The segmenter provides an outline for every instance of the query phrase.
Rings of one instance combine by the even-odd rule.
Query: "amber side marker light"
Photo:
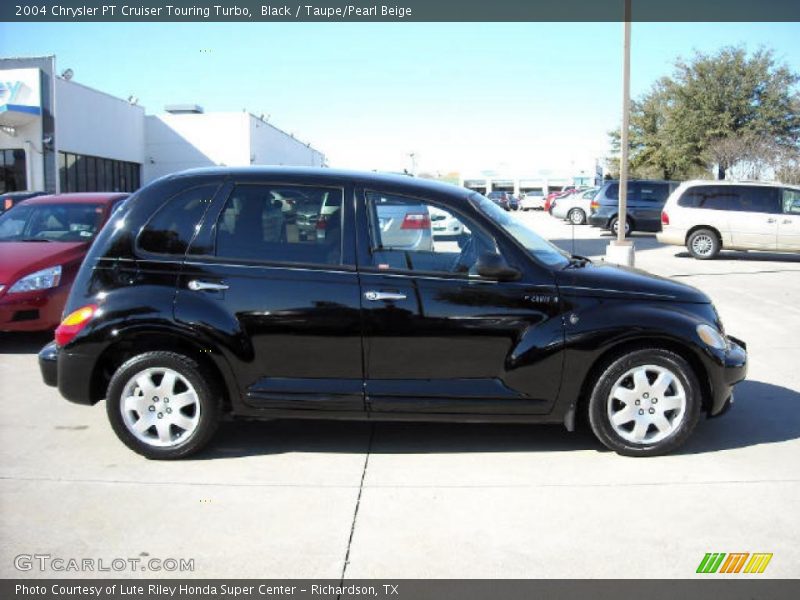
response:
[[[99,309],[95,303],[81,307],[67,316],[55,330],[55,341],[58,346],[62,347],[72,341],[77,334],[82,330],[95,315]]]

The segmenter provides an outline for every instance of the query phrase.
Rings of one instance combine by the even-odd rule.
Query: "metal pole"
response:
[[[629,124],[630,102],[630,57],[631,35],[631,0],[625,0],[624,44],[623,71],[623,115],[621,133],[621,148],[618,215],[618,233],[617,238],[618,242],[624,242],[627,217],[627,191],[629,148]]]

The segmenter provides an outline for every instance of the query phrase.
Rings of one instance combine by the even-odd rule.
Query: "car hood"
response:
[[[0,242],[0,285],[10,286],[20,278],[36,271],[53,266],[65,264],[75,260],[80,260],[86,253],[89,247],[89,243],[83,242]]]
[[[638,269],[601,263],[590,263],[583,266],[574,266],[568,267],[558,273],[558,284],[562,294],[571,295],[648,300],[656,300],[698,303],[710,303],[709,297],[699,290],[691,286],[651,274]]]

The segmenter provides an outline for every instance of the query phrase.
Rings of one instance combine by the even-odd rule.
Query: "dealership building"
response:
[[[535,173],[514,173],[495,171],[484,171],[477,173],[466,173],[461,176],[460,185],[476,191],[482,194],[487,194],[493,191],[501,191],[511,193],[518,197],[522,194],[545,195],[551,192],[557,192],[568,186],[600,186],[603,180],[604,172],[599,160],[592,163],[578,166],[563,171],[551,170],[546,170]]]
[[[198,104],[166,106],[163,114],[147,114],[134,98],[121,99],[77,83],[70,69],[58,74],[53,56],[31,58],[0,58],[0,192],[24,190],[46,191],[51,193],[89,191],[132,191],[161,176],[188,168],[219,165],[224,166],[269,165],[325,166],[324,154],[259,117],[246,112],[205,113]]]

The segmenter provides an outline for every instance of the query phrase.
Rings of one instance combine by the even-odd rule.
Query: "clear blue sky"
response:
[[[121,97],[135,94],[150,113],[160,112],[167,103],[194,102],[211,111],[247,111],[270,114],[272,122],[325,152],[332,166],[397,170],[409,166],[408,152],[418,153],[420,169],[440,171],[498,169],[535,173],[549,169],[567,169],[607,153],[607,131],[618,125],[621,100],[621,23],[414,24],[272,23],[232,24],[1,24],[0,55],[56,54],[58,69],[73,68],[77,81]],[[633,24],[632,89],[634,96],[646,90],[657,78],[670,72],[675,59],[698,50],[711,51],[728,44],[773,48],[780,60],[800,71],[800,24],[748,23]]]

